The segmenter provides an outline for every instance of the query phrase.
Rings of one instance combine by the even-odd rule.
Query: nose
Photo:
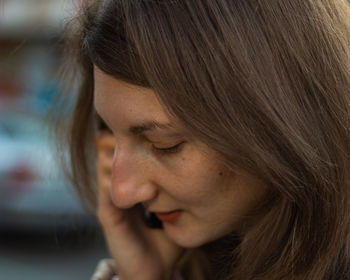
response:
[[[114,204],[119,208],[125,209],[133,207],[137,204],[149,201],[153,199],[157,196],[157,187],[153,182],[151,169],[146,159],[141,155],[137,155],[137,152],[133,151],[121,150],[120,147],[115,150],[112,167],[112,175],[111,194]]]

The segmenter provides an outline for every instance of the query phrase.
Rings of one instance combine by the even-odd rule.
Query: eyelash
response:
[[[177,153],[180,149],[182,145],[185,142],[182,142],[174,146],[166,148],[157,148],[157,147],[152,145],[152,149],[157,153],[161,154],[162,155],[167,155]]]

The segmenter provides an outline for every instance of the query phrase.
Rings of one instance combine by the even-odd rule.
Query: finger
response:
[[[98,172],[111,172],[112,165],[113,161],[113,153],[115,152],[107,149],[99,149],[98,151],[97,158],[97,162]]]
[[[113,136],[112,135],[108,135],[104,134],[106,135],[98,135],[96,138],[97,149],[98,148],[102,148],[114,149],[115,145],[115,140]]]
[[[111,168],[112,162],[106,157],[101,153],[99,153],[98,156],[97,168],[98,190],[98,200],[97,215],[100,221],[103,226],[107,226],[111,223],[116,220],[117,217],[121,215],[114,205],[111,199],[110,191],[111,189],[111,178],[110,176],[111,172]]]
[[[109,159],[113,159],[114,153],[114,149],[112,148],[102,148],[98,150],[98,155],[102,156],[100,157],[102,158]]]
[[[102,154],[99,154],[98,157],[97,166],[99,171],[106,172],[111,172],[113,160],[113,158],[107,157]]]

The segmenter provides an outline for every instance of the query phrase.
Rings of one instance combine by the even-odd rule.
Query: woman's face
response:
[[[242,170],[237,169],[234,174],[215,160],[218,155],[212,150],[199,141],[192,138],[180,124],[168,117],[151,89],[140,87],[117,80],[95,68],[95,104],[96,110],[113,132],[116,142],[112,170],[111,198],[118,208],[129,208],[141,203],[148,211],[156,213],[163,221],[163,228],[168,237],[181,246],[186,247],[196,247],[217,239],[234,231],[241,231],[251,210],[261,201],[266,191],[266,187],[259,181]]]

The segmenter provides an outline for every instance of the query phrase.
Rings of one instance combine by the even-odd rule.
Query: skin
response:
[[[143,267],[149,274],[149,278],[143,272],[142,279],[168,279],[184,249],[196,247],[217,239],[234,231],[242,232],[246,218],[263,197],[267,189],[259,180],[242,170],[237,169],[234,174],[228,170],[216,160],[218,154],[191,136],[177,121],[169,118],[152,90],[123,82],[112,77],[95,68],[94,74],[95,86],[95,107],[98,113],[113,132],[114,137],[103,135],[98,136],[99,150],[98,162],[99,198],[98,215],[105,232],[109,246],[118,269],[125,279],[137,279],[137,268]],[[163,223],[163,230],[148,229],[139,217],[143,207],[152,212],[164,212],[182,209],[183,213],[177,222]],[[141,132],[138,127],[151,121],[166,125],[167,128],[149,130]],[[165,153],[158,149],[166,149],[177,146],[175,150]]]

